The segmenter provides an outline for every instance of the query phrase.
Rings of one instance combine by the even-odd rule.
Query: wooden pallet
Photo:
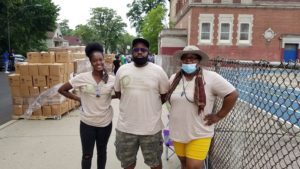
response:
[[[59,115],[43,116],[32,116],[28,119],[31,120],[45,120],[50,119],[57,120],[61,120],[63,115],[70,113],[68,112],[73,111],[71,110],[69,111],[62,113],[64,114]],[[22,115],[14,115],[13,114],[12,119],[16,120],[23,119],[27,119]]]

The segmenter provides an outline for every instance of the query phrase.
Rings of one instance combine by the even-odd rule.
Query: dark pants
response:
[[[105,127],[96,127],[88,125],[82,122],[80,122],[80,132],[82,147],[82,159],[81,166],[82,164],[82,169],[90,169],[92,160],[94,147],[96,141],[97,151],[97,163],[98,169],[105,169],[107,154],[106,156],[107,145],[112,129],[112,123]]]

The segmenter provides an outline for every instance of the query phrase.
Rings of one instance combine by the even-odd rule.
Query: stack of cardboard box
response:
[[[70,79],[71,75],[74,71],[74,60],[73,56],[71,52],[28,52],[27,55],[28,62],[20,63],[16,64],[16,73],[9,75],[9,81],[11,88],[11,92],[13,99],[13,110],[14,108],[13,117],[16,118],[20,118],[26,111],[29,105],[39,97],[44,97],[43,100],[42,107],[34,110],[32,116],[35,117],[46,118],[57,117],[74,108],[78,103],[69,99],[67,99],[58,93],[53,96],[45,97],[45,91],[49,91],[54,86],[66,82]]]
[[[65,46],[63,47],[53,47],[48,49],[49,52],[64,52],[79,53],[84,53],[85,51],[85,46]]]
[[[105,54],[104,56],[105,62],[105,66],[108,72],[113,72],[112,69],[113,60],[115,59],[115,54]]]

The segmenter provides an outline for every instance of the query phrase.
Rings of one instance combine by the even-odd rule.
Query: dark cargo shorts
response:
[[[145,164],[146,164],[150,167],[155,167],[160,165],[162,161],[161,160],[161,156],[163,152],[163,140],[162,136],[161,131],[153,135],[137,135],[126,133],[116,130],[116,139],[115,143],[116,149],[116,154],[117,158],[121,161],[121,164],[122,168],[125,168],[136,162],[136,158],[139,147],[141,147],[142,152],[144,159]]]

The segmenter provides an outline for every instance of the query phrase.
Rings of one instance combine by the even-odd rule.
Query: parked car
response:
[[[14,69],[14,67],[12,67],[16,64],[15,63],[22,62],[26,62],[26,59],[23,55],[19,54],[15,54],[14,56],[14,64],[12,64],[12,60],[9,60],[8,69],[8,71],[13,71]],[[4,60],[2,55],[0,55],[0,71],[4,71],[5,69],[5,65]]]
[[[22,55],[20,54],[16,54],[14,55],[15,59],[14,58],[15,62],[15,63],[20,62],[26,62],[26,58]]]

